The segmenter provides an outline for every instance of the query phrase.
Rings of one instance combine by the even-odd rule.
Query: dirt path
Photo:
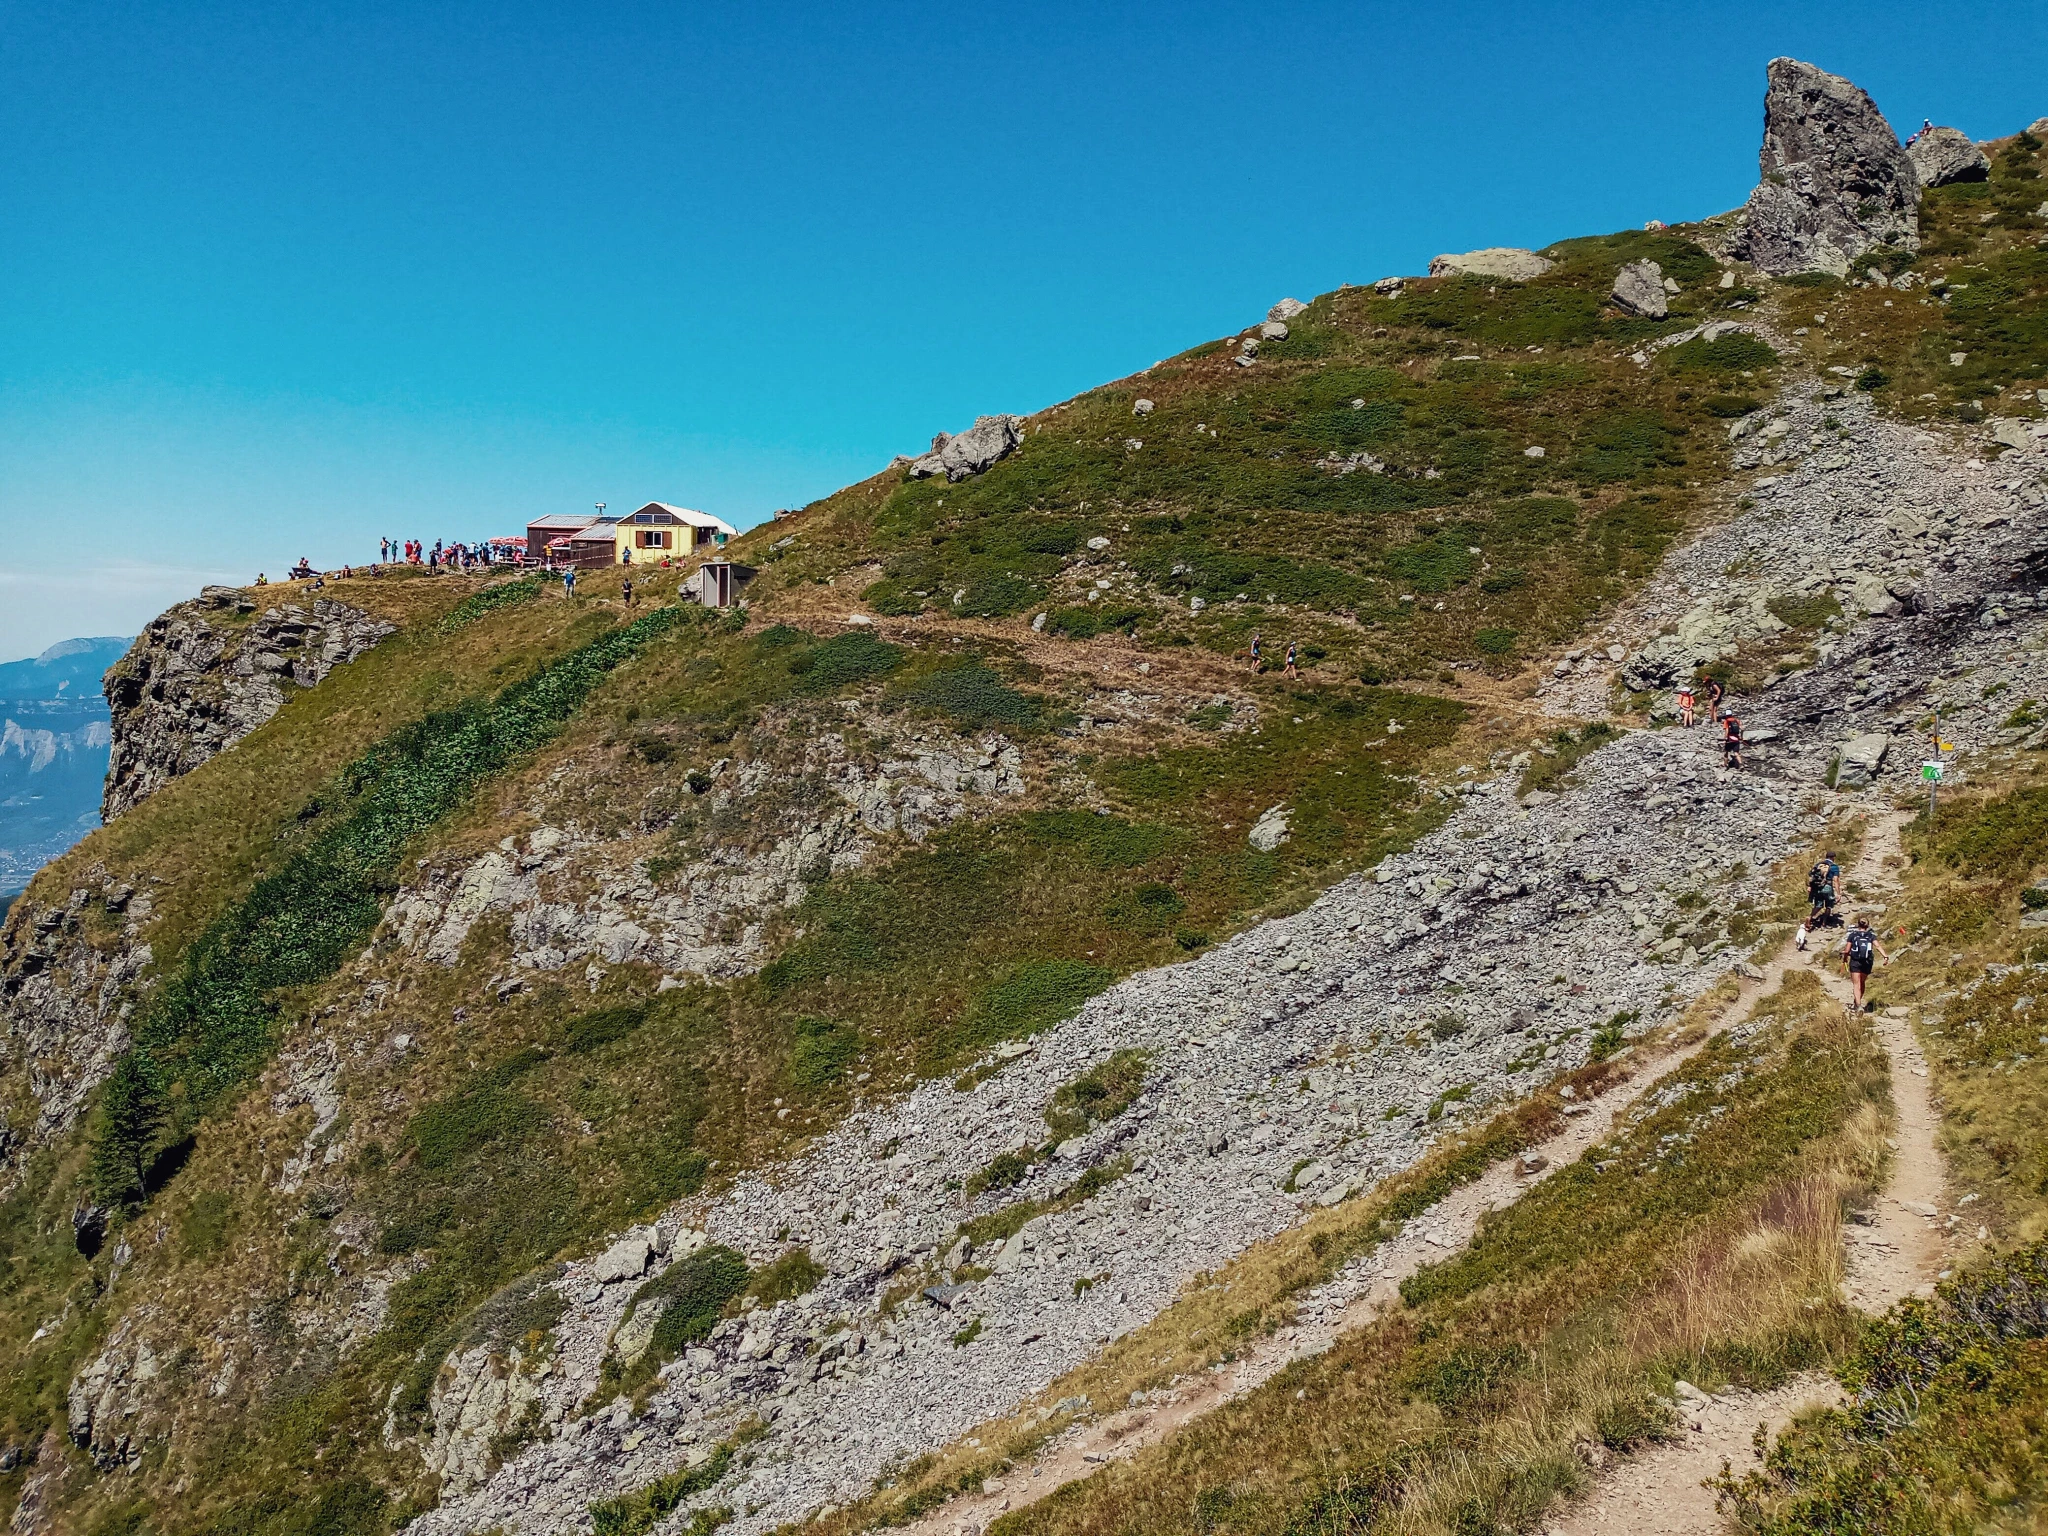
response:
[[[1364,1267],[1313,1318],[1280,1332],[1240,1359],[1139,1406],[1085,1423],[1049,1445],[1034,1466],[986,1484],[982,1493],[959,1498],[904,1529],[913,1536],[967,1536],[1004,1512],[1030,1504],[1068,1483],[1087,1476],[1108,1460],[1127,1458],[1222,1404],[1256,1389],[1293,1360],[1324,1352],[1343,1334],[1365,1326],[1399,1301],[1399,1282],[1467,1245],[1482,1215],[1512,1203],[1558,1168],[1568,1165],[1607,1135],[1617,1115],[1645,1085],[1688,1061],[1712,1037],[1747,1016],[1757,997],[1776,988],[1787,970],[1808,962],[1788,941],[1763,969],[1761,979],[1742,979],[1740,994],[1717,1010],[1703,1035],[1680,1047],[1659,1051],[1642,1047],[1620,1063],[1626,1072],[1604,1092],[1570,1109],[1565,1129],[1521,1157],[1505,1160],[1409,1222],[1399,1235],[1363,1260]],[[1304,1312],[1317,1308],[1317,1292],[1304,1297]]]
[[[1676,1440],[1630,1459],[1602,1477],[1590,1497],[1544,1529],[1549,1536],[1713,1536],[1727,1529],[1704,1482],[1719,1473],[1723,1464],[1749,1465],[1758,1426],[1774,1436],[1802,1411],[1838,1399],[1834,1381],[1816,1373],[1768,1393],[1735,1392],[1683,1402],[1683,1429]],[[1939,1118],[1932,1104],[1925,1062],[1902,1009],[1876,1017],[1875,1031],[1890,1057],[1896,1115],[1891,1176],[1867,1223],[1846,1227],[1845,1299],[1864,1312],[1878,1313],[1906,1295],[1927,1293],[1944,1264],[1943,1171],[1935,1140]],[[1871,817],[1860,853],[1847,872],[1847,918],[1866,912],[1882,930],[1882,912],[1898,890],[1889,870],[1907,814],[1890,811]],[[1830,943],[1817,943],[1797,961],[1812,966],[1830,995],[1847,1008],[1853,994],[1835,956],[1839,930]],[[1883,1004],[1882,970],[1869,988],[1866,1001]]]

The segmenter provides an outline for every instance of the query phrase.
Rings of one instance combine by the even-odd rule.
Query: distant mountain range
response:
[[[35,658],[0,664],[0,900],[21,891],[38,868],[74,844],[100,823],[99,811],[110,746],[109,710],[100,690],[103,673],[126,652],[130,641],[120,637],[95,637],[61,641]]]

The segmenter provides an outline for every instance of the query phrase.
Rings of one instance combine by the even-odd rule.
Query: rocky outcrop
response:
[[[1734,655],[1744,643],[1766,638],[1789,627],[1771,611],[1770,602],[1779,594],[1767,587],[1755,587],[1705,600],[1682,616],[1668,633],[1655,638],[1630,657],[1622,672],[1625,685],[1636,691],[1662,690],[1693,676],[1702,665]]]
[[[863,862],[881,834],[900,833],[912,841],[985,805],[1025,793],[1019,748],[997,736],[974,745],[903,744],[913,749],[869,763],[848,753],[839,734],[827,733],[810,744],[803,766],[747,760],[724,769],[705,799],[706,814],[757,814],[765,797],[794,778],[816,777],[828,802],[776,815],[773,836],[761,848],[713,847],[657,882],[629,849],[623,862],[609,840],[547,825],[463,864],[434,867],[395,898],[387,915],[402,942],[437,964],[454,965],[476,923],[490,913],[509,913],[512,971],[555,971],[577,960],[648,964],[669,974],[727,978],[750,973],[762,961],[762,919],[801,900],[811,882]]]
[[[12,1187],[26,1153],[44,1145],[68,1128],[128,1043],[135,985],[152,963],[152,949],[138,936],[152,909],[150,896],[109,880],[99,868],[59,902],[27,896],[9,919],[0,948],[0,1060],[24,1063],[39,1113],[32,1125],[0,1139],[0,1192]],[[109,921],[122,924],[108,936]]]
[[[1922,130],[1908,147],[1907,151],[1921,187],[1936,187],[1959,182],[1988,180],[1990,171],[1989,160],[1982,150],[1963,132],[1954,128],[1938,126]]]
[[[1643,260],[1624,265],[1618,273],[1610,294],[1614,303],[1625,311],[1640,317],[1661,320],[1668,316],[1669,308],[1662,270],[1657,261]]]
[[[1759,185],[1750,196],[1730,251],[1776,277],[1812,270],[1845,275],[1854,260],[1877,246],[1917,251],[1919,180],[1912,161],[1869,96],[1849,81],[1792,58],[1778,58],[1769,64]]]
[[[502,1352],[483,1344],[451,1357],[443,1366],[431,1390],[428,1408],[431,1430],[421,1451],[427,1469],[439,1476],[447,1493],[463,1493],[485,1481],[509,1442],[543,1429],[541,1388],[552,1368],[544,1352],[537,1357],[516,1344]]]
[[[1438,255],[1429,264],[1429,276],[1469,275],[1513,281],[1527,281],[1541,276],[1552,269],[1554,262],[1531,251],[1520,248],[1488,248],[1470,252]]]
[[[161,1361],[148,1342],[136,1335],[132,1320],[123,1320],[102,1352],[76,1374],[66,1393],[68,1429],[74,1443],[87,1451],[95,1467],[103,1472],[138,1466],[145,1441],[160,1426],[156,1424],[154,1384],[161,1374]]]
[[[983,472],[1021,445],[1023,418],[1012,415],[979,416],[972,428],[956,436],[941,433],[935,436],[930,452],[909,464],[911,478],[929,478],[942,475],[952,483]]]
[[[246,623],[235,622],[257,605],[237,589],[209,587],[199,600],[179,605],[154,620],[105,679],[104,689],[112,714],[112,747],[101,815],[109,821],[241,739],[275,714],[285,701],[287,684],[309,688],[395,631],[396,627],[358,608],[326,598],[268,608]]]

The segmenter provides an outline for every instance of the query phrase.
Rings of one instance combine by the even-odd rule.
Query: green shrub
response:
[[[823,1017],[801,1017],[796,1022],[790,1072],[792,1082],[798,1087],[809,1088],[825,1087],[839,1082],[847,1066],[859,1052],[859,1035],[854,1029]]]
[[[1512,651],[1519,636],[1516,630],[1505,628],[1483,628],[1474,634],[1474,643],[1481,652],[1490,656],[1502,656]]]
[[[1604,1445],[1615,1452],[1628,1452],[1648,1443],[1660,1442],[1669,1438],[1677,1426],[1676,1416],[1670,1405],[1647,1392],[1638,1390],[1607,1401],[1597,1409],[1594,1418],[1595,1432]]]
[[[715,1486],[731,1469],[735,1453],[730,1442],[721,1445],[701,1466],[664,1476],[637,1492],[592,1504],[589,1508],[593,1536],[644,1536],[694,1495]],[[700,1512],[687,1529],[687,1536],[706,1536],[732,1512]]]
[[[1714,371],[1731,373],[1765,369],[1779,360],[1775,350],[1762,340],[1745,332],[1732,332],[1709,341],[1699,338],[1668,350],[1664,355],[1667,366],[1674,369]]]
[[[543,584],[540,575],[530,575],[489,586],[463,600],[441,621],[439,628],[442,633],[452,632],[490,613],[526,602],[539,595]]]
[[[1089,639],[1105,632],[1128,629],[1150,615],[1151,610],[1146,607],[1105,601],[1097,604],[1053,609],[1047,615],[1046,631],[1073,639]]]
[[[624,1316],[630,1317],[645,1307],[661,1308],[648,1349],[656,1368],[707,1337],[730,1303],[745,1291],[750,1278],[744,1257],[730,1248],[714,1245],[683,1256],[636,1291]]]
[[[1613,1055],[1625,1043],[1627,1027],[1641,1017],[1637,1010],[1627,1010],[1615,1014],[1596,1029],[1589,1043],[1589,1060],[1602,1061]]]
[[[1582,445],[1572,461],[1572,472],[1584,482],[1597,485],[1647,478],[1659,469],[1682,467],[1687,462],[1682,447],[1683,428],[1658,412],[1649,410],[1614,411],[1588,424]]]
[[[1841,616],[1842,612],[1839,602],[1831,590],[1824,589],[1816,593],[1807,595],[1782,595],[1769,600],[1767,606],[1770,612],[1794,630],[1815,631],[1825,626],[1830,620]]]
[[[1080,810],[1058,810],[1026,813],[1019,822],[1026,841],[1034,846],[1072,852],[1099,869],[1126,869],[1139,867],[1171,851],[1182,840],[1170,829],[1157,823],[1128,821],[1121,817]]]
[[[1714,394],[1706,397],[1703,403],[1710,414],[1723,419],[1736,419],[1750,414],[1761,408],[1763,402],[1754,396],[1743,394]]]
[[[1941,808],[1933,839],[1936,856],[1971,879],[1987,878],[2012,879],[2048,860],[2048,785],[2019,789],[1986,801],[1953,801]]]
[[[633,1003],[593,1010],[573,1018],[563,1031],[563,1051],[571,1055],[588,1053],[629,1035],[647,1021],[648,1011],[646,1003]]]
[[[2048,1399],[2048,1253],[2039,1241],[1939,1284],[1931,1298],[1909,1297],[1872,1325],[1838,1374],[1852,1395],[1846,1406],[1823,1409],[1788,1428],[1769,1449],[1761,1469],[1740,1477],[1725,1471],[1714,1483],[1743,1528],[1773,1536],[1818,1532],[1993,1530],[2005,1527],[2004,1511],[2036,1507],[2048,1489],[2043,1473],[2041,1404]]]
[[[1092,1125],[1103,1123],[1122,1114],[1142,1094],[1150,1061],[1149,1052],[1128,1048],[1116,1051],[1109,1058],[1058,1089],[1044,1110],[1044,1119],[1058,1142],[1084,1133]]]
[[[1446,592],[1469,581],[1477,569],[1477,558],[1468,549],[1465,537],[1460,532],[1442,532],[1387,551],[1383,564],[1388,575],[1418,593],[1435,594]]]
[[[941,671],[903,687],[898,696],[906,703],[947,713],[968,729],[1000,726],[1023,732],[1043,726],[1042,699],[1010,688],[994,670],[978,662]]]
[[[882,641],[863,629],[856,629],[799,652],[792,658],[788,669],[799,678],[798,691],[810,694],[823,694],[889,674],[901,665],[904,655],[901,648]]]
[[[772,1306],[779,1301],[792,1300],[812,1290],[826,1275],[826,1270],[813,1259],[806,1248],[797,1247],[789,1250],[753,1274],[744,1291],[763,1306]]]

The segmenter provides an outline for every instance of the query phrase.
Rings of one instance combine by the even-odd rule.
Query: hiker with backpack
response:
[[[1808,885],[1810,909],[1808,927],[1824,926],[1831,916],[1839,895],[1838,886],[1840,867],[1831,851],[1827,851],[1810,872]]]
[[[1696,698],[1693,684],[1688,680],[1680,685],[1677,692],[1677,699],[1679,722],[1683,727],[1690,728],[1696,724]]]
[[[1719,679],[1709,674],[1705,680],[1705,691],[1710,708],[1710,719],[1717,724],[1722,720],[1722,706],[1726,691],[1725,687]]]
[[[1879,941],[1866,916],[1860,916],[1845,938],[1841,951],[1853,989],[1852,1012],[1866,1012],[1865,987],[1878,959],[1888,960],[1889,956]]]
[[[1744,767],[1742,756],[1743,737],[1741,723],[1735,715],[1730,713],[1723,722],[1723,736],[1724,766],[1739,770]]]

